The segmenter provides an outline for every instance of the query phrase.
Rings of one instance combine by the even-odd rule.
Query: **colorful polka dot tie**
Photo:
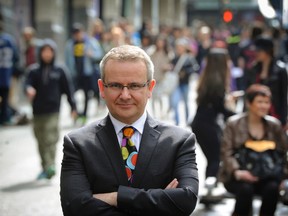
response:
[[[124,127],[122,130],[123,134],[123,137],[121,145],[121,149],[122,155],[125,165],[127,175],[129,183],[131,184],[132,182],[133,176],[133,172],[135,169],[138,153],[136,148],[134,144],[130,138],[131,138],[134,133],[135,129],[132,127]]]

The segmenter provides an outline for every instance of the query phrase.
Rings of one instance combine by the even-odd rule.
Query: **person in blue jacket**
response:
[[[85,124],[87,119],[87,111],[88,107],[89,95],[90,91],[93,91],[93,83],[94,85],[93,79],[97,69],[97,64],[103,56],[103,51],[97,39],[90,37],[85,33],[83,25],[80,23],[74,23],[72,30],[72,37],[67,41],[65,49],[65,61],[67,66],[72,74],[73,79],[76,89],[74,90],[83,90],[85,99],[83,112],[79,113],[78,115],[81,121],[81,124]]]
[[[0,24],[0,125],[4,125],[9,124],[11,119],[11,115],[9,111],[9,104],[8,100],[9,96],[9,92],[11,83],[11,79],[14,69],[15,66],[18,60],[18,55],[17,51],[16,44],[13,37],[9,34],[4,32],[3,30],[2,21]]]

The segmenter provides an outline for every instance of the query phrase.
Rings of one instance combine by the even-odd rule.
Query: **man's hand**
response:
[[[177,187],[179,183],[177,179],[176,178],[174,179],[169,183],[165,189],[170,189],[177,188]]]
[[[234,173],[236,180],[240,180],[245,181],[250,183],[254,183],[258,181],[259,180],[258,177],[255,176],[251,174],[252,173],[246,170],[236,170]]]
[[[93,194],[93,197],[107,203],[108,204],[112,206],[117,207],[117,192],[113,192],[109,193],[105,193],[97,194]]]
[[[28,88],[27,86],[26,93],[28,98],[30,102],[32,102],[36,94],[36,90],[31,86],[29,86]]]
[[[71,115],[71,116],[74,121],[76,120],[78,115],[76,110],[72,110]]]

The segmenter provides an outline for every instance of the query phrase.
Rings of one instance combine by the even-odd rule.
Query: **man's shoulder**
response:
[[[12,47],[16,45],[15,40],[13,36],[7,33],[3,33],[1,34],[0,35],[0,46],[5,47],[3,46],[8,47]]]
[[[190,128],[183,127],[175,125],[174,124],[160,121],[155,121],[157,124],[157,130],[158,130],[162,133],[169,134],[167,135],[174,136],[179,136],[179,137],[184,135],[185,134],[190,135],[188,134],[192,134],[192,132]]]
[[[39,71],[40,66],[39,63],[34,63],[30,65],[29,65],[27,69],[27,72],[30,73],[37,73],[35,72]]]
[[[68,48],[72,48],[74,43],[74,40],[71,38],[70,38],[66,40],[65,44],[66,50]]]
[[[184,127],[171,124],[163,122],[159,122],[159,123],[156,128],[154,128],[159,134],[158,141],[159,141],[158,145],[162,147],[167,148],[178,146],[179,147],[183,145],[192,147],[195,146],[196,141],[196,137],[195,135],[189,127]]]
[[[0,38],[6,40],[10,40],[8,41],[14,42],[15,40],[15,39],[11,34],[4,32],[6,33],[0,33]]]
[[[88,124],[79,128],[74,129],[67,134],[70,137],[86,137],[90,135],[88,134],[94,133],[98,130],[100,129],[99,124],[102,120],[95,120],[97,121]]]
[[[88,46],[92,46],[92,48],[99,48],[100,44],[99,41],[95,38],[90,36],[86,36],[84,42],[85,40],[85,44]]]

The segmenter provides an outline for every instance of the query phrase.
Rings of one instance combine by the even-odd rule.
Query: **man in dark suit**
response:
[[[107,215],[190,215],[196,206],[198,193],[198,175],[195,151],[195,136],[191,131],[172,125],[155,121],[146,111],[146,105],[156,83],[153,77],[154,67],[148,55],[140,47],[125,45],[112,49],[105,55],[100,64],[101,77],[98,81],[101,96],[105,101],[110,113],[106,118],[71,132],[64,139],[64,153],[61,174],[61,202],[64,216]],[[128,180],[124,163],[121,152],[122,128],[126,126],[132,126],[135,130],[132,140],[136,147],[138,153],[138,157],[133,176],[133,181]]]

